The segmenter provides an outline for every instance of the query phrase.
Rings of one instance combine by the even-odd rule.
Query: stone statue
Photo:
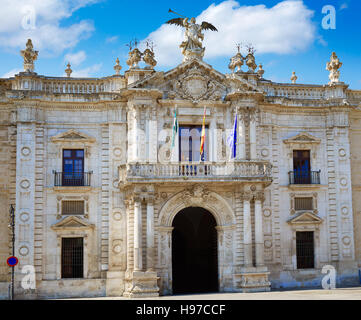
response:
[[[34,72],[34,61],[37,60],[38,55],[38,51],[34,51],[33,49],[33,45],[31,39],[28,39],[27,43],[26,44],[26,49],[20,52],[22,56],[24,59],[24,71],[27,72]]]
[[[204,39],[204,34],[201,32],[204,30],[218,31],[216,27],[211,24],[207,22],[204,22],[200,25],[196,23],[196,19],[194,18],[188,19],[190,18],[174,18],[176,19],[169,20],[166,24],[172,24],[180,26],[185,28],[185,39],[180,46],[182,48],[182,52],[184,56],[184,62],[188,61],[195,58],[202,59],[204,55],[205,48],[203,48],[202,43]],[[171,9],[170,12],[175,13]]]
[[[290,80],[291,80],[293,84],[296,84],[296,82],[298,78],[296,75],[296,73],[297,72],[293,71],[292,76]]]
[[[338,58],[335,52],[332,52],[330,62],[327,63],[326,70],[328,70],[330,73],[329,77],[330,81],[330,84],[339,82],[340,75],[340,71],[339,70],[342,66],[343,65]]]

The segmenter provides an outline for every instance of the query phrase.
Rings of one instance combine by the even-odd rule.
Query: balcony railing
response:
[[[232,181],[252,179],[271,180],[272,172],[272,165],[268,162],[239,161],[241,162],[217,163],[192,163],[188,162],[184,163],[164,164],[128,164],[119,167],[120,183],[141,182],[145,180],[154,182],[167,180],[178,181],[190,180],[195,181]]]
[[[91,186],[91,176],[94,172],[78,172],[68,173],[58,172],[54,171],[54,186],[57,187],[87,187]]]
[[[293,171],[289,173],[290,184],[293,185],[316,185],[320,184],[320,175],[321,171]]]

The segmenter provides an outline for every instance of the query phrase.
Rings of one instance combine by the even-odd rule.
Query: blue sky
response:
[[[199,17],[199,22],[205,20],[214,24],[221,31],[217,34],[206,31],[205,38],[206,52],[205,61],[221,72],[228,72],[229,59],[236,51],[236,42],[252,43],[256,49],[256,63],[263,63],[263,68],[266,72],[264,77],[279,82],[290,82],[292,71],[296,71],[300,83],[328,84],[328,72],[324,69],[332,51],[336,52],[343,64],[341,71],[341,80],[349,84],[351,89],[361,89],[361,0],[311,0],[297,1],[263,0],[189,1],[159,0],[155,1],[131,0],[20,0],[0,0],[0,5],[3,9],[0,15],[0,77],[9,76],[20,71],[22,67],[22,59],[18,51],[23,49],[27,38],[31,37],[39,56],[36,66],[36,73],[51,76],[63,76],[67,61],[71,61],[75,76],[103,77],[114,74],[113,65],[118,56],[124,71],[128,69],[126,63],[128,48],[124,45],[134,38],[141,40],[151,38],[155,43],[159,64],[155,69],[166,71],[181,63],[179,44],[182,39],[182,30],[172,26],[162,26],[167,20],[176,17],[168,13],[169,8],[189,17]],[[322,8],[326,5],[333,5],[336,10],[336,30],[326,30],[322,29]],[[25,23],[24,29],[24,17],[30,17]]]

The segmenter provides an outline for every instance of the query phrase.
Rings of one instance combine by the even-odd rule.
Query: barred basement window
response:
[[[313,269],[315,265],[314,258],[314,232],[296,232],[296,238],[297,260],[297,268],[300,269]]]
[[[84,215],[84,201],[62,201],[62,215]]]
[[[301,210],[313,210],[313,198],[311,197],[306,197],[302,198],[296,198],[294,199],[295,203],[295,209],[296,211]]]
[[[61,267],[62,279],[70,279],[83,278],[83,267],[84,269],[83,262],[83,238],[62,238],[62,254]]]

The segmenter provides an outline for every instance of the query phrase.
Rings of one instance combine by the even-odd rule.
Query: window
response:
[[[85,206],[84,205],[84,201],[62,201],[62,215],[83,215],[85,214],[84,210]]]
[[[61,269],[62,279],[69,279],[83,278],[83,238],[62,238],[62,252]]]
[[[295,203],[295,209],[296,211],[307,210],[313,210],[313,198],[311,197],[299,197],[301,198],[296,198],[294,199]]]
[[[300,269],[313,269],[315,265],[314,252],[314,232],[296,232],[296,239],[297,261],[297,268]]]
[[[63,171],[62,186],[84,186],[84,150],[63,150]]]
[[[179,161],[184,162],[200,162],[200,151],[202,131],[202,126],[180,126],[179,145]],[[204,153],[202,161],[208,161],[209,157],[208,137],[209,133],[207,125],[206,127],[206,136],[204,148]]]

